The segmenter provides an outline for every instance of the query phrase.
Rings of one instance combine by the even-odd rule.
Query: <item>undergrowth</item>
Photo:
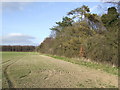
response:
[[[105,64],[107,65],[99,63],[98,64],[93,62],[92,61],[88,62],[82,59],[70,58],[57,56],[55,55],[51,55],[45,54],[43,55],[49,56],[53,58],[62,60],[76,64],[81,65],[95,69],[99,70],[104,71],[111,74],[116,75],[120,76],[120,74],[118,75],[118,68],[117,67],[113,67],[109,65]]]

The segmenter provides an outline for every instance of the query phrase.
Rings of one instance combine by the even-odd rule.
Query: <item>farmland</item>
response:
[[[2,87],[5,88],[102,88],[113,88],[118,87],[118,79],[117,75],[112,74],[102,71],[80,65],[75,64],[61,60],[53,58],[48,56],[42,55],[38,53],[32,52],[2,52]]]

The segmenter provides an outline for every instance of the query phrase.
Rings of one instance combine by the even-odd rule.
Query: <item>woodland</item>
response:
[[[51,33],[49,37],[45,38],[45,39],[36,49],[37,51],[41,53],[55,55],[63,57],[74,58],[84,58],[87,60],[95,61],[95,62],[99,63],[110,64],[108,65],[118,66],[118,42],[119,38],[118,37],[119,23],[120,19],[119,17],[118,8],[116,7],[110,7],[107,9],[107,13],[101,14],[103,15],[98,15],[90,12],[90,8],[88,6],[84,5],[82,6],[77,8],[70,11],[68,11],[67,15],[62,18],[62,21],[55,22],[57,26],[53,26],[51,29]]]

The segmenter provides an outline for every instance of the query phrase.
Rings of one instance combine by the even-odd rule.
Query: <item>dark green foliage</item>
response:
[[[55,23],[62,27],[71,26],[73,21],[71,18],[65,17],[64,17],[62,22],[57,22]]]
[[[0,46],[1,49],[2,47],[1,51],[11,51],[24,52],[28,52],[35,51],[35,46],[16,46],[18,45],[14,46],[8,46],[2,45],[4,46]]]
[[[90,12],[90,8],[89,10],[88,6],[83,5],[83,6],[70,11],[69,13],[68,11],[68,15],[72,15],[73,17],[73,19],[78,17],[79,19],[78,20],[82,21],[84,18],[86,13]]]
[[[118,16],[119,18],[119,13],[117,13],[117,11],[115,7],[110,7],[112,8],[108,8],[108,13],[103,15],[102,15],[101,19],[103,23],[105,26],[106,27],[113,27],[114,25],[117,26],[118,24],[118,18],[119,20]]]
[[[52,53],[52,51],[53,51],[51,47],[52,47],[53,42],[52,38],[47,38],[44,40],[45,41],[41,43],[40,46],[37,47],[37,51],[39,52],[40,51],[42,53]]]
[[[55,33],[54,37],[50,37],[45,39],[38,48],[37,50],[43,53],[51,54],[56,55],[68,57],[75,57],[79,58],[80,57],[84,57],[96,62],[103,63],[111,65],[118,66],[118,31],[119,27],[118,26],[119,18],[119,14],[116,9],[117,8],[113,7],[108,8],[108,12],[107,14],[103,14],[101,17],[96,14],[91,14],[89,9],[87,6],[83,5],[82,7],[78,8],[75,9],[69,12],[68,15],[72,15],[73,17],[73,19],[66,17],[65,16],[61,22],[56,22],[57,26],[55,26],[52,28],[50,29]],[[78,21],[74,21],[74,17],[78,17]]]

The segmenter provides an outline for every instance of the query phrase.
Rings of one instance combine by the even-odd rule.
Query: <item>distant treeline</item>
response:
[[[84,5],[81,7],[79,7],[75,9],[68,12],[67,16],[63,17],[62,20],[63,21],[56,22],[56,26],[52,26],[51,31],[52,31],[50,37],[46,38],[37,48],[37,51],[43,53],[68,57],[73,57],[77,58],[82,57],[86,58],[86,60],[89,60],[101,63],[109,64],[111,65],[118,66],[118,37],[119,23],[120,19],[119,17],[120,13],[118,13],[118,11],[116,7],[109,7],[106,14],[99,15],[91,13],[89,7]]]
[[[1,49],[0,50],[3,51],[11,51],[24,52],[30,52],[35,51],[35,46],[17,46],[19,45],[13,46],[9,46],[3,45],[5,46],[0,46]]]

